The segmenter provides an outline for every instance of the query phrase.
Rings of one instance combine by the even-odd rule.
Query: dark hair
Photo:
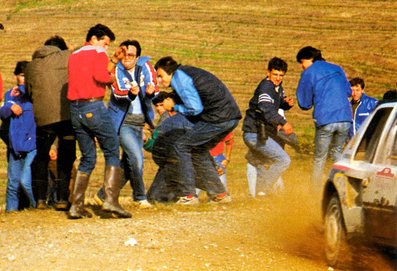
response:
[[[86,37],[86,42],[90,41],[93,36],[95,36],[99,39],[98,40],[104,39],[105,36],[108,36],[111,42],[115,40],[115,36],[111,29],[106,26],[101,24],[97,24],[89,29],[89,30]]]
[[[180,65],[170,56],[166,56],[158,60],[156,64],[155,63],[155,68],[157,71],[159,67],[160,68],[162,69],[169,75],[173,74],[177,69]]]
[[[16,76],[25,72],[26,65],[30,62],[28,61],[18,61],[15,67],[14,71],[14,75]]]
[[[54,36],[53,36],[46,41],[45,41],[44,45],[48,46],[48,45],[52,46],[56,46],[57,47],[61,50],[67,50],[68,48],[65,41],[61,36],[56,35]]]
[[[285,73],[286,73],[288,69],[288,65],[285,61],[280,58],[276,57],[274,57],[269,61],[268,66],[268,71],[274,70],[283,71]]]
[[[165,99],[170,98],[174,99],[175,94],[171,92],[161,91],[152,99],[152,101],[153,105],[157,105],[159,103],[163,102]]]
[[[397,100],[397,89],[392,89],[388,90],[388,91],[384,93],[383,98],[383,100]]]
[[[353,78],[349,81],[351,86],[354,87],[352,86],[360,85],[363,90],[365,87],[365,83],[363,79],[359,77],[354,77],[356,78]]]
[[[125,40],[127,41],[123,41],[119,46],[126,46],[126,47],[130,46],[134,46],[136,48],[137,54],[137,56],[138,58],[141,54],[141,47],[138,41],[136,40]]]
[[[302,63],[300,62],[304,59],[306,60],[313,59],[313,62],[320,60],[325,60],[322,56],[321,51],[315,48],[310,46],[303,47],[305,48],[300,49],[296,57],[298,63]]]

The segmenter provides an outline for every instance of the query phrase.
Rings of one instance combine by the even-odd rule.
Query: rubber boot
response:
[[[121,207],[118,201],[120,192],[120,186],[121,176],[120,171],[121,171],[119,167],[111,166],[106,166],[105,169],[104,190],[105,194],[105,199],[102,208],[103,211],[110,212],[116,215],[120,218],[130,218],[133,216],[128,212]]]
[[[84,206],[84,202],[85,192],[87,188],[90,175],[86,173],[79,171],[78,170],[76,177],[75,183],[72,195],[72,204],[69,211],[69,218],[72,219],[79,219],[85,217],[92,217],[91,213],[85,210]]]

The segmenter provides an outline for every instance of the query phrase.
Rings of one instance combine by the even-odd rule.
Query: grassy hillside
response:
[[[34,1],[20,0],[2,0],[0,8],[0,21],[6,29],[0,32],[0,70],[5,81],[5,87],[10,88],[14,82],[12,73],[16,60],[30,60],[32,52],[49,37],[55,34],[63,36],[70,45],[76,47],[83,43],[88,28],[97,23],[107,24],[116,33],[116,41],[109,51],[125,39],[132,38],[139,40],[143,48],[143,55],[153,56],[153,62],[165,55],[171,55],[184,64],[196,65],[209,70],[225,81],[235,96],[242,110],[246,109],[250,97],[257,84],[264,76],[267,61],[274,56],[281,57],[289,63],[289,71],[285,79],[284,86],[288,95],[294,96],[301,70],[295,59],[297,51],[303,46],[310,45],[320,48],[328,61],[342,65],[349,76],[360,76],[366,79],[368,94],[379,97],[388,89],[396,88],[397,58],[397,1],[347,0],[342,1],[308,0],[297,1],[291,0],[278,1],[268,0],[240,1],[235,0],[223,1],[189,1],[167,0],[138,1],[122,0],[113,1],[97,0],[38,0]],[[313,133],[310,112],[303,112],[295,106],[287,116],[292,122],[302,140],[310,142]],[[240,129],[236,129],[236,144],[233,165],[239,171],[233,171],[232,176],[235,180],[243,179],[245,175],[244,159],[245,147],[242,143]],[[5,180],[5,164],[0,162],[0,180]],[[153,167],[148,160],[146,171],[151,177]],[[5,156],[2,144],[0,153],[2,162]],[[0,192],[0,198],[5,194]]]

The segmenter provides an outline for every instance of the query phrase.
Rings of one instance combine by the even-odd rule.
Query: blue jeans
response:
[[[238,125],[239,120],[232,120],[220,123],[210,123],[202,121],[197,122],[192,129],[188,131],[176,141],[174,146],[176,154],[178,158],[178,171],[181,177],[180,184],[180,196],[195,195],[196,180],[196,176],[200,176],[201,183],[208,194],[212,196],[225,192],[225,188],[220,180],[216,169],[212,161],[209,151],[212,148]]]
[[[313,169],[312,180],[313,189],[316,191],[320,191],[322,188],[322,175],[329,151],[332,156],[333,161],[336,161],[340,159],[343,148],[348,139],[348,135],[351,124],[350,122],[339,122],[337,123],[331,123],[320,127],[316,127],[315,136],[315,148]]]
[[[13,156],[15,155],[11,151],[9,157],[8,170],[8,179],[6,203],[6,211],[17,211],[19,202],[18,195],[18,190],[20,186],[29,199],[31,207],[35,207],[36,203],[33,194],[32,188],[32,184],[31,165],[35,156],[38,151],[34,150],[25,154],[27,155],[20,157]]]
[[[278,179],[284,171],[288,169],[291,161],[289,156],[281,146],[274,140],[270,137],[263,143],[259,143],[257,140],[257,133],[244,133],[243,138],[245,143],[252,151],[260,153],[263,160],[261,165],[256,166],[257,171],[258,185],[262,186],[263,190],[269,190]],[[270,163],[267,168],[264,167],[265,164],[269,164]]]
[[[96,145],[95,138],[97,139],[105,157],[105,162],[106,166],[120,166],[119,153],[119,140],[115,130],[110,116],[105,105],[102,101],[97,101],[93,102],[72,102],[70,107],[71,109],[71,119],[82,156],[78,168],[79,171],[90,174],[95,167],[96,163]]]
[[[127,124],[123,124],[120,129],[119,137],[121,146],[126,157],[125,157],[123,166],[125,170],[127,180],[130,180],[131,187],[133,191],[133,198],[135,201],[146,200],[145,188],[143,178],[143,164],[144,160],[143,151],[143,127]]]

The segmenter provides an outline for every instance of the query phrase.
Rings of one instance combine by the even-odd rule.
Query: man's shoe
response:
[[[136,203],[138,203],[138,207],[141,209],[148,209],[154,207],[146,200],[141,200]]]
[[[176,203],[176,204],[183,205],[197,205],[199,204],[199,200],[196,196],[192,195],[187,195],[189,196],[184,196],[179,198],[179,199]]]
[[[36,208],[42,210],[48,209],[49,208],[48,205],[47,205],[45,200],[39,200],[38,199]]]
[[[210,202],[215,203],[230,203],[232,201],[232,197],[226,192],[219,194],[214,197],[210,200]]]
[[[69,202],[67,201],[60,201],[56,202],[54,206],[57,211],[67,211],[69,208]]]

